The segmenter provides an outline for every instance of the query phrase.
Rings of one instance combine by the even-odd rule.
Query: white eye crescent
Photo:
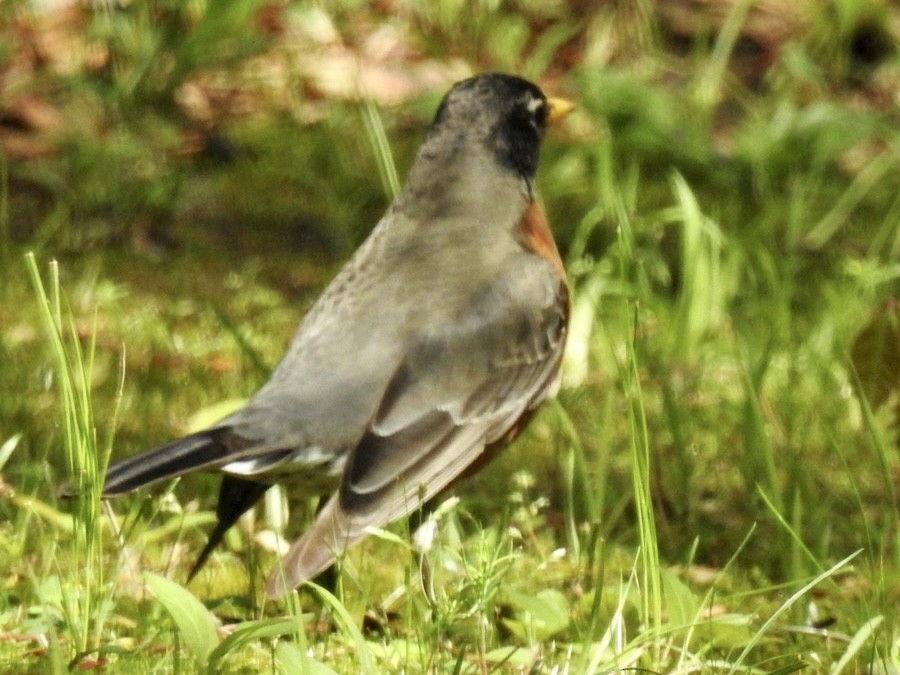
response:
[[[538,98],[530,97],[526,105],[527,108],[530,113],[535,114],[540,109],[546,105],[544,99]]]

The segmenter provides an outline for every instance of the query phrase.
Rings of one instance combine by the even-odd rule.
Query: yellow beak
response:
[[[547,118],[550,123],[557,123],[572,111],[575,106],[572,102],[562,98],[552,97],[547,99],[547,103],[549,110]]]

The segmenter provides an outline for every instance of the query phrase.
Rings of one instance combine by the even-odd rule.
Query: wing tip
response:
[[[349,546],[365,536],[365,529],[356,527],[346,512],[341,508],[339,495],[334,494],[319,514],[313,526],[292,544],[288,552],[269,573],[266,582],[266,598],[271,599],[281,598],[332,565],[336,560]]]

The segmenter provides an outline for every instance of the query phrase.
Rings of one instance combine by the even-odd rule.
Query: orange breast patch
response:
[[[560,274],[564,276],[564,268],[554,239],[545,216],[537,202],[532,201],[526,210],[517,226],[517,233],[524,247],[549,261]]]

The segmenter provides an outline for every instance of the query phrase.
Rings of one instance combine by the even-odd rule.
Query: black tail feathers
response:
[[[228,441],[230,434],[228,428],[208,430],[190,435],[158,448],[140,454],[115,464],[108,469],[102,495],[105,498],[129,492],[143,486],[205,468],[215,468],[226,463],[234,451]]]
[[[249,481],[226,474],[222,478],[217,509],[217,524],[210,534],[207,542],[186,579],[190,581],[202,567],[210,554],[220,542],[228,529],[247,511],[254,505],[271,485]]]
[[[196,433],[114,464],[108,469],[102,495],[108,497],[119,495],[153,483],[203,469],[217,469],[235,458],[241,448],[248,445],[246,441],[232,434],[230,429],[226,427]],[[188,581],[194,577],[227,531],[243,513],[250,509],[270,486],[225,474],[222,479],[217,510],[217,523],[210,535],[208,541],[189,574]]]

